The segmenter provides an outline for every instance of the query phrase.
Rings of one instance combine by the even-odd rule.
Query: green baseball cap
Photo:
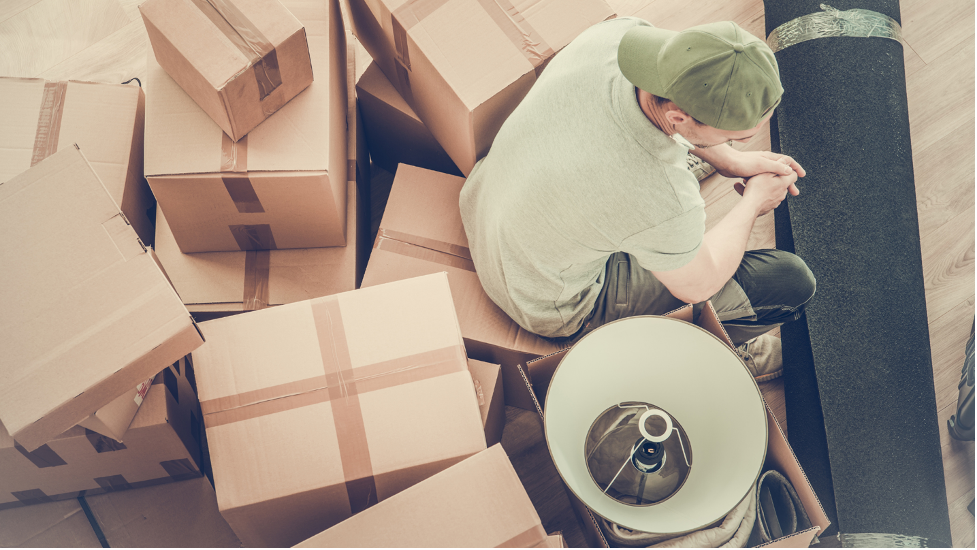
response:
[[[635,86],[654,95],[668,99],[698,121],[721,130],[738,131],[752,129],[779,103],[783,92],[775,56],[767,44],[729,20],[697,26],[678,32],[647,26],[634,27],[623,36],[618,51],[618,64],[625,77]]]

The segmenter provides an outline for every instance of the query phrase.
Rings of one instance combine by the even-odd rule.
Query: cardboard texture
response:
[[[364,119],[371,158],[376,165],[392,173],[396,172],[397,166],[401,163],[459,176],[461,172],[424,124],[381,71],[376,63],[371,62],[356,84],[356,93]]]
[[[122,443],[78,426],[73,427],[42,446],[31,452],[13,440],[5,428],[0,424],[0,509],[0,522],[9,509],[55,501],[72,500],[83,494],[90,495],[156,485],[200,477],[202,418],[197,400],[188,378],[190,371],[186,367],[186,359],[181,359],[156,376]]]
[[[503,312],[484,292],[473,266],[458,204],[464,179],[403,164],[397,172],[363,281],[364,287],[435,272],[447,272],[468,354],[473,358],[502,365],[506,404],[532,410],[533,406],[523,388],[515,365],[559,350],[558,345],[523,329]]]
[[[0,302],[5,306],[0,328],[0,349],[4,349],[4,360],[0,365],[0,419],[14,438],[29,451],[45,443],[200,345],[203,341],[184,306],[78,148],[73,146],[54,154],[0,186],[0,266]]]
[[[306,27],[311,58],[319,79],[243,139],[234,143],[149,55],[147,61],[146,151],[145,174],[180,248],[184,253],[345,246],[347,242],[347,71],[346,46],[337,1],[308,3],[297,0],[288,0],[286,4]]]
[[[547,536],[535,509],[501,445],[496,445],[461,462],[383,502],[301,543],[297,547],[408,547],[482,548],[505,547],[535,547],[546,542]]]
[[[221,548],[240,547],[240,542],[218,511],[215,491],[206,478],[201,477],[180,482],[86,497],[87,502],[96,521],[110,547],[120,547],[124,548],[152,546],[166,548]]]
[[[120,396],[82,421],[78,425],[121,442],[127,429],[142,403],[154,379],[150,377],[136,387]]]
[[[4,130],[0,138],[0,183],[9,180],[55,152],[79,144],[96,173],[139,237],[146,244],[153,244],[155,200],[143,175],[143,139],[145,112],[145,96],[138,86],[71,81],[63,82],[49,82],[41,79],[0,77],[0,97],[5,98],[0,108],[0,120],[4,120]]]
[[[246,546],[289,546],[297,543],[485,448],[484,433],[446,275],[437,274],[213,320],[200,324],[208,341],[193,355],[220,511]]]
[[[277,0],[150,0],[138,5],[158,64],[233,141],[238,141],[312,83],[314,66],[310,61],[311,40],[307,40],[306,31],[299,19]],[[309,28],[309,38],[317,32]]]
[[[0,510],[0,547],[7,548],[15,547],[54,548],[98,548],[102,547],[83,510],[79,501],[75,499],[52,502],[24,508]]]
[[[819,501],[788,443],[773,412],[767,405],[768,447],[763,471],[776,468],[790,480],[806,510],[814,527],[777,539],[760,546],[769,547],[809,547],[816,539],[817,534],[826,530],[830,523]],[[524,389],[533,399],[542,422],[543,412],[541,405],[550,381],[567,350],[562,350],[549,356],[528,362],[524,371],[520,365],[519,371],[523,375]],[[580,523],[589,547],[609,547],[591,511],[564,485],[568,497]],[[694,323],[710,332],[729,346],[734,347],[717,317],[711,302],[707,302],[701,313]],[[693,323],[693,309],[690,304],[666,314],[665,316]]]
[[[487,446],[491,446],[501,442],[505,423],[505,408],[500,365],[469,359],[468,366],[473,381],[481,415]]]
[[[384,73],[446,151],[463,174],[468,175],[477,160],[485,155],[503,122],[526,94],[549,59],[586,28],[613,16],[613,10],[602,0],[541,0],[524,5],[506,1],[458,0],[439,0],[424,3],[399,0],[349,0],[357,36]]]

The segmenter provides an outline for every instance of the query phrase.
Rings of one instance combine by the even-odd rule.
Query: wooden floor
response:
[[[917,199],[936,394],[941,425],[946,484],[954,547],[974,547],[974,519],[965,508],[974,496],[974,443],[953,441],[946,436],[945,421],[953,412],[965,344],[974,315],[975,285],[975,185],[974,2],[970,0],[902,0],[901,5]],[[116,83],[145,75],[149,44],[137,7],[141,0],[1,0],[0,5],[0,75],[85,80]],[[509,408],[504,442],[550,530],[564,530],[571,544],[583,544],[554,477],[540,463],[546,452],[537,419],[527,412]],[[764,35],[762,0],[609,0],[619,14],[641,13],[658,26],[675,30],[715,20],[732,19],[757,36]],[[702,184],[710,228],[739,200],[728,181],[715,175]],[[782,381],[763,384],[763,392],[784,426],[789,422],[784,413]],[[750,243],[754,247],[774,247],[773,217],[759,219]],[[747,148],[769,149],[769,133],[763,130]],[[374,224],[378,224],[384,198],[378,192]],[[389,187],[389,175],[380,174],[376,181],[378,188]]]

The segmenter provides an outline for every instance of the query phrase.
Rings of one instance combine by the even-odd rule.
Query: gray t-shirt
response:
[[[622,75],[617,63],[618,44],[628,29],[649,23],[633,17],[605,21],[588,29],[556,55],[532,89],[502,126],[487,156],[475,165],[461,192],[460,209],[476,271],[486,292],[495,303],[525,329],[547,337],[569,336],[576,332],[593,309],[603,284],[606,259],[616,251],[628,252],[647,270],[662,271],[677,269],[693,259],[703,240],[706,214],[697,181],[687,168],[687,148],[655,127],[640,110],[633,85]]]

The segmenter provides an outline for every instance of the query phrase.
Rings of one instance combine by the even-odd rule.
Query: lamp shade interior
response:
[[[580,340],[564,357],[554,374],[545,400],[544,421],[546,440],[557,469],[571,491],[599,516],[628,528],[653,533],[682,533],[705,527],[726,515],[746,495],[760,474],[767,446],[767,416],[759,388],[741,360],[725,343],[698,326],[666,317],[642,316],[626,318],[600,327]],[[595,481],[587,461],[588,435],[596,420],[612,407],[634,403],[651,403],[667,412],[681,427],[694,459],[682,486],[672,496],[650,506],[633,506],[609,496]],[[627,438],[625,454],[633,452],[635,442]]]

